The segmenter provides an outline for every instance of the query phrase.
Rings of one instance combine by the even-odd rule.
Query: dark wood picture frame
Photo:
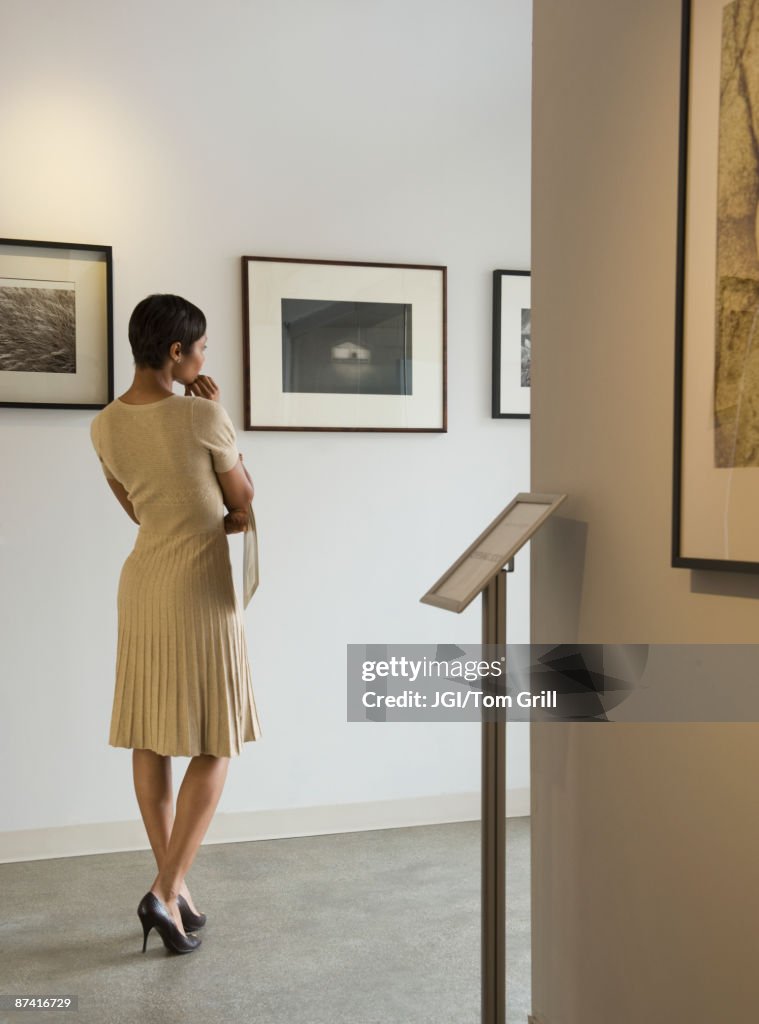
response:
[[[243,256],[241,259],[243,334],[244,430],[396,432],[431,432],[438,433],[447,431],[447,267],[437,265],[337,260],[306,259],[291,257]],[[253,367],[251,346],[255,343],[252,327],[253,299],[251,293],[251,267],[267,267],[273,275],[277,270],[268,266],[276,264],[315,269],[327,268],[323,274],[325,281],[331,276],[339,277],[339,268],[363,268],[380,272],[384,270],[424,272],[430,276],[428,286],[438,297],[429,299],[429,307],[426,311],[439,328],[439,336],[428,340],[427,344],[437,348],[439,384],[439,403],[433,413],[439,421],[434,425],[403,426],[396,423],[368,425],[356,425],[315,423],[255,422],[251,384]],[[278,341],[276,334],[277,325],[269,324],[269,332],[273,366],[274,350]],[[325,301],[343,301],[325,292]],[[413,370],[413,379],[417,380],[422,370]],[[385,395],[369,395],[370,399],[385,399]],[[407,401],[411,396],[392,396],[391,402],[399,397]],[[418,330],[414,326],[414,340],[416,344]],[[276,402],[280,396],[274,395],[272,400]],[[427,333],[434,333],[431,326]]]
[[[503,320],[504,308],[503,289],[505,278],[526,278],[531,280],[531,270],[511,270],[497,269],[493,271],[492,332],[492,393],[491,418],[520,419],[530,419],[530,411],[515,409],[513,402],[506,399],[502,387],[502,380],[504,364],[504,345],[508,344],[513,348],[519,339],[515,337],[503,338]],[[510,405],[513,411],[504,411],[504,404]],[[518,385],[515,379],[511,385],[515,392]],[[512,350],[512,362],[515,354]],[[528,409],[529,407],[529,388],[528,393]]]
[[[675,326],[673,468],[671,563],[674,568],[752,573],[759,573],[759,546],[747,532],[740,529],[738,515],[755,507],[754,497],[759,495],[759,469],[732,461],[728,465],[717,457],[717,335],[720,274],[717,264],[719,237],[717,200],[719,141],[719,115],[721,99],[722,22],[724,4],[703,0],[681,0],[681,41]],[[697,306],[699,295],[714,288],[714,305],[704,314]],[[700,436],[686,428],[686,423],[709,423]],[[686,540],[684,522],[698,522],[698,530]],[[711,378],[699,390],[692,385],[697,373]],[[710,518],[701,510],[713,504],[718,512]],[[709,409],[701,396],[710,390],[712,405]],[[688,418],[687,408],[690,401],[698,416]],[[731,548],[751,557],[729,557]],[[704,103],[708,103],[708,117],[704,117]],[[756,474],[756,485],[746,474]],[[692,88],[692,80],[699,83],[698,91]],[[746,480],[748,488],[736,486]]]
[[[64,263],[74,271],[78,265],[102,265],[104,273],[96,275],[103,280],[66,281],[75,295],[75,305],[83,305],[81,318],[77,307],[74,317],[75,366],[82,364],[82,381],[70,383],[71,371],[62,372],[30,371],[50,378],[50,395],[54,400],[32,400],[28,370],[18,384],[13,374],[18,369],[4,370],[0,364],[0,408],[101,409],[114,398],[113,337],[113,259],[111,246],[85,243],[0,238],[0,279],[16,279],[26,284],[49,283],[52,279],[38,276],[43,270],[43,261],[49,260],[52,273],[59,279],[65,271]],[[76,392],[78,382],[88,400],[64,400],[54,391],[71,390]],[[26,397],[16,400],[8,395],[24,395],[23,386],[27,385]],[[94,306],[99,303],[100,314]]]

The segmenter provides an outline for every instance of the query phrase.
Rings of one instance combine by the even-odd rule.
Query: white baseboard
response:
[[[394,800],[234,813],[216,813],[204,841],[204,845],[385,829],[478,820],[481,816],[481,796],[479,792]],[[0,832],[0,863],[6,863],[150,849],[141,820],[134,820]],[[507,790],[507,817],[522,817],[530,814],[529,787]]]

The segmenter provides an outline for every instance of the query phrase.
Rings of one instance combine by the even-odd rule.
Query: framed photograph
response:
[[[263,430],[446,431],[446,267],[246,256],[242,257],[244,349],[245,429]]]
[[[0,407],[101,408],[113,399],[112,271],[112,247],[69,243],[0,239]]]
[[[753,572],[759,571],[759,309],[759,263],[756,228],[759,205],[759,155],[755,134],[759,116],[759,83],[755,56],[759,49],[759,0],[685,0],[682,10],[681,102],[676,339],[672,564],[677,567]]]
[[[494,270],[493,275],[493,347],[492,370],[492,418],[530,418],[531,334],[530,272],[518,270]]]

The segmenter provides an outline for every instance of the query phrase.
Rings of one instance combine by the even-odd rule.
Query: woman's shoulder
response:
[[[101,443],[102,427],[110,420],[110,406],[114,404],[111,402],[96,413],[89,422],[89,432],[91,441],[96,450],[99,450]],[[108,433],[107,428],[105,433]]]
[[[98,430],[103,421],[109,417],[111,408],[114,404],[113,400],[97,412],[90,421],[90,428],[91,432]]]
[[[223,405],[217,400],[211,399],[197,395],[192,395],[187,397],[187,401],[192,402],[196,409],[207,410],[213,415],[213,411],[223,410]]]
[[[227,451],[236,446],[236,432],[230,417],[222,405],[216,401],[198,396],[193,398],[191,421],[194,437],[202,446],[212,450],[222,450]]]
[[[229,420],[229,416],[223,406],[218,401],[199,396],[191,396],[186,400],[192,403],[191,408],[193,420],[199,424],[212,424],[225,423]]]

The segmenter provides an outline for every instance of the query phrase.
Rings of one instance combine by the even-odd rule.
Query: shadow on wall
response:
[[[758,600],[759,596],[759,575],[751,573],[724,572],[693,570],[691,576],[690,593],[737,597]]]
[[[578,643],[588,528],[588,523],[556,515],[549,519],[531,541],[531,550],[533,562],[532,593],[545,593],[550,587],[555,599],[542,607],[539,616],[532,615],[533,624],[539,623],[530,641],[537,644]]]

